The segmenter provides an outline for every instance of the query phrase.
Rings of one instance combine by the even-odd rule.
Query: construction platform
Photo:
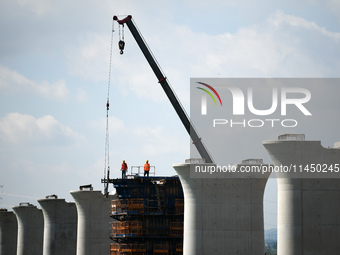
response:
[[[131,175],[127,179],[103,179],[102,182],[108,182],[113,184],[117,194],[117,199],[111,200],[111,206],[110,215],[113,219],[110,237],[113,241],[110,247],[110,255],[116,255],[129,254],[133,255],[146,254],[167,254],[176,255],[183,254],[183,233],[184,211],[184,200],[182,187],[178,176],[155,176],[145,177],[138,175]]]

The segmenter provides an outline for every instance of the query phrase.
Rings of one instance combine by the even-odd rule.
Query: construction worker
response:
[[[144,177],[146,174],[148,178],[149,177],[150,165],[148,162],[150,161],[146,160],[146,163],[144,165]]]
[[[125,161],[124,159],[121,167],[122,175],[122,179],[125,179],[126,178],[126,174],[128,167],[126,162]]]

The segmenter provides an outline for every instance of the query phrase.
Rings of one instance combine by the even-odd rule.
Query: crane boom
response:
[[[185,111],[179,101],[168,82],[166,77],[163,73],[141,34],[138,30],[133,21],[131,15],[130,15],[120,21],[116,15],[112,18],[117,21],[120,25],[126,24],[136,41],[156,76],[163,89],[174,108],[191,138],[194,144],[202,158],[204,158],[206,163],[213,163],[213,160],[208,151],[205,147],[197,133]]]

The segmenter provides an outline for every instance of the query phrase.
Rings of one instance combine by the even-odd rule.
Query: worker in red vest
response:
[[[148,178],[149,177],[150,165],[148,162],[148,159],[144,165],[144,177],[146,174]]]
[[[125,161],[124,159],[121,167],[122,175],[122,179],[125,179],[126,178],[126,174],[128,167],[126,162]]]

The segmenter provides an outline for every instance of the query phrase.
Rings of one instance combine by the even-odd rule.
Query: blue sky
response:
[[[340,1],[334,0],[272,1],[268,0],[254,1],[245,0],[233,1],[89,1],[1,0],[0,25],[0,185],[4,185],[2,197],[2,207],[10,208],[18,203],[28,201],[37,205],[36,200],[52,193],[72,201],[69,190],[77,190],[80,185],[92,183],[95,189],[103,189],[100,180],[104,174],[105,123],[112,22],[112,16],[131,14],[164,71],[185,108],[189,112],[190,93],[189,86],[191,77],[338,77],[340,68]],[[121,160],[125,159],[129,166],[142,165],[147,158],[155,167],[158,175],[175,175],[172,164],[182,162],[190,156],[188,136],[127,28],[125,28],[125,53],[121,56],[118,49],[118,27],[116,23],[113,49],[110,100],[110,155],[111,177],[119,177]],[[267,228],[276,225],[275,184],[270,183],[271,196],[266,197],[268,222]],[[312,139],[322,140],[326,147],[340,140],[338,134],[321,133]]]

